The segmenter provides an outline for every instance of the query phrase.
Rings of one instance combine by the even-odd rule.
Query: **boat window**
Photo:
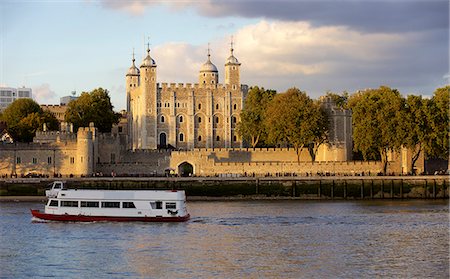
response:
[[[95,201],[81,201],[81,207],[96,207],[98,208],[99,206],[99,202]]]
[[[151,208],[154,209],[162,209],[162,201],[157,201],[153,202],[150,202]]]
[[[102,202],[102,208],[120,208],[120,202]]]
[[[61,206],[64,207],[78,207],[78,201],[61,201]]]
[[[172,202],[167,202],[166,205],[166,209],[176,209],[176,203]]]
[[[58,207],[58,201],[56,200],[50,200],[49,205],[50,206],[54,207]]]
[[[133,202],[123,202],[122,204],[122,208],[136,208]]]

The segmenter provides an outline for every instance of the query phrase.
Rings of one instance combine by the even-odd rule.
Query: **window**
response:
[[[99,202],[97,201],[81,201],[81,207],[83,207],[98,208],[99,206]]]
[[[74,157],[70,157],[70,164],[74,164],[74,160],[75,161]]]
[[[133,202],[122,202],[122,208],[136,208]]]
[[[58,200],[50,200],[49,205],[50,206],[54,207],[58,207]]]
[[[16,162],[17,164],[21,164],[21,157],[17,157],[16,160]]]
[[[219,108],[219,104],[216,104],[216,110],[220,109]]]
[[[198,117],[198,123],[201,123],[202,120],[201,117]]]
[[[215,116],[214,119],[215,119],[215,123],[219,123],[219,117]]]
[[[153,202],[150,202],[151,208],[154,209],[162,209],[162,201],[157,201]]]
[[[237,141],[237,137],[234,135],[233,137],[233,141],[236,142]]]
[[[183,121],[183,116],[180,115],[179,118],[179,122],[182,123]]]
[[[102,208],[120,208],[120,202],[102,202],[101,205]]]
[[[231,121],[233,124],[236,123],[236,117],[234,116],[232,116]]]
[[[184,141],[184,135],[185,134],[181,133],[179,135],[179,141],[182,142]]]
[[[234,104],[233,107],[234,110],[238,109],[237,108],[237,104]]]
[[[48,164],[50,165],[52,162],[52,157],[48,157]]]
[[[217,136],[216,139],[216,141],[220,141],[220,136]]]
[[[160,122],[163,123],[165,122],[165,117],[163,116],[160,117]]]
[[[61,201],[61,206],[64,207],[78,207],[78,201]]]
[[[121,133],[123,132],[123,127],[119,126],[121,127],[118,127],[118,132]]]
[[[202,137],[200,136],[198,136],[198,141],[202,141]]]
[[[199,103],[198,106],[198,110],[202,109],[201,108],[201,103]]]
[[[37,158],[33,157],[32,159],[32,163],[35,164],[37,164]]]
[[[166,209],[176,209],[176,203],[174,202],[166,202]]]

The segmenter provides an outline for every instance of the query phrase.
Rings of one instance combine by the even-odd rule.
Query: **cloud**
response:
[[[248,18],[262,18],[286,21],[308,21],[314,26],[338,25],[348,26],[354,29],[366,32],[407,32],[412,31],[449,28],[449,2],[445,0],[364,0],[356,1],[352,0],[342,1],[313,0],[283,1],[251,0],[239,1],[235,0],[229,1],[199,0],[171,1],[135,0],[128,1],[110,0],[104,0],[100,2],[105,7],[126,11],[134,15],[142,15],[147,7],[157,5],[167,5],[175,10],[194,8],[200,15],[208,17],[215,17],[236,16]]]
[[[40,104],[55,104],[59,103],[59,99],[55,92],[54,91],[50,89],[50,85],[47,83],[45,83],[38,86],[33,87],[32,90],[33,99]]]
[[[371,34],[357,31],[341,26],[329,26],[317,27],[305,22],[288,22],[278,21],[270,22],[264,20],[256,24],[245,26],[235,33],[235,55],[241,63],[241,80],[243,84],[263,86],[281,91],[294,86],[298,87],[315,97],[322,95],[328,90],[337,91],[347,90],[351,92],[359,89],[387,85],[397,88],[405,94],[413,92],[426,93],[434,90],[432,86],[437,86],[435,77],[442,77],[448,70],[448,44],[435,44],[439,32],[432,34],[428,32],[411,32],[406,34],[378,33]],[[182,82],[197,83],[199,69],[206,60],[206,46],[199,46],[172,42],[157,46],[150,52],[158,66],[158,82]],[[218,67],[221,83],[223,80],[225,59],[229,56],[229,38],[222,37],[211,43],[212,62]]]

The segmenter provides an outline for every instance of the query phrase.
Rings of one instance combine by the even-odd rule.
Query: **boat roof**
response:
[[[60,199],[72,199],[97,200],[163,200],[185,200],[185,194],[184,190],[83,190],[79,190],[71,189],[69,190],[63,190],[59,192],[57,198]]]

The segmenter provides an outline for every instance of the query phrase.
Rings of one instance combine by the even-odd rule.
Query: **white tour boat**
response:
[[[37,218],[45,220],[60,221],[77,221],[82,222],[105,221],[132,221],[155,222],[178,222],[187,221],[190,217],[186,208],[186,199],[185,192],[180,190],[105,190],[65,189],[63,182],[54,181],[51,189],[46,191],[46,195],[48,198],[44,213],[38,210],[31,210],[32,215]]]

